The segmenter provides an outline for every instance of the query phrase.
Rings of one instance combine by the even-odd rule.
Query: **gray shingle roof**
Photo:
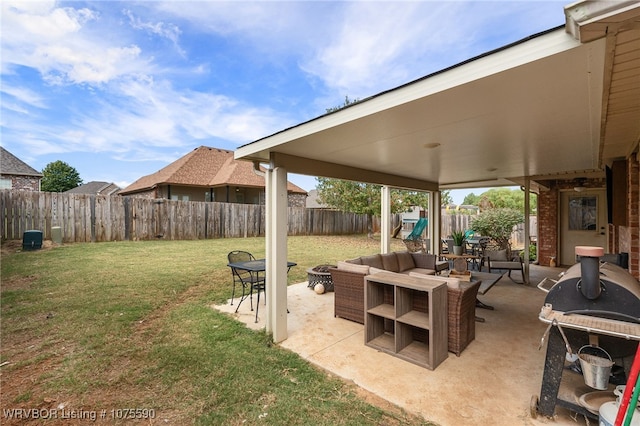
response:
[[[115,195],[122,189],[113,183],[106,182],[100,181],[92,181],[81,185],[64,192],[67,193],[85,194],[106,195]]]
[[[12,154],[3,147],[0,147],[0,173],[7,175],[14,175],[31,176],[42,177],[42,174]]]

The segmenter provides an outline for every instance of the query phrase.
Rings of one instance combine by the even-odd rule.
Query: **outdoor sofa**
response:
[[[384,270],[416,277],[425,277],[441,280],[447,283],[448,350],[458,356],[475,337],[475,313],[476,297],[481,282],[462,282],[456,279],[437,276],[438,268],[449,267],[437,262],[437,256],[429,253],[393,252],[394,253],[372,255],[339,262],[336,268],[330,268],[334,289],[334,316],[364,324],[364,292],[365,276]],[[426,310],[427,306],[413,306],[418,310]]]

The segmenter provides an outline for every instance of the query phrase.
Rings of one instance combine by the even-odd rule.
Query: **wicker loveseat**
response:
[[[475,337],[475,309],[476,297],[480,282],[462,283],[458,280],[435,276],[437,268],[444,267],[437,263],[435,255],[424,253],[397,252],[388,254],[367,256],[343,262],[338,262],[338,267],[330,269],[334,287],[334,315],[345,319],[364,324],[364,276],[383,270],[407,274],[412,276],[433,278],[446,281],[448,285],[448,350],[458,356]],[[414,261],[412,268],[407,255],[412,257]]]

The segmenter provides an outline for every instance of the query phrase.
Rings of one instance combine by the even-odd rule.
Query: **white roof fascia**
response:
[[[628,17],[627,14],[636,15],[633,11],[640,8],[640,2],[631,0],[623,1],[582,0],[565,6],[565,27],[567,32],[572,35],[575,39],[584,43],[603,37],[615,30],[609,26],[622,23]]]

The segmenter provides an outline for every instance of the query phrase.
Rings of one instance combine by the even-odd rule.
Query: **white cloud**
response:
[[[34,91],[27,88],[19,87],[15,87],[5,84],[4,83],[0,90],[1,92],[14,98],[18,102],[39,108],[46,108],[46,104],[42,96],[38,93]],[[26,113],[28,111],[21,107],[14,107],[20,109],[14,109],[14,110]],[[6,100],[3,100],[3,107],[7,107]]]
[[[173,43],[179,53],[183,56],[185,56],[185,52],[179,47],[179,39],[181,32],[180,28],[176,24],[166,23],[161,21],[157,22],[146,21],[135,15],[132,11],[126,9],[121,12],[129,18],[129,22],[132,28],[146,31],[151,34],[156,35],[169,40]]]
[[[146,62],[139,59],[141,53],[140,48],[134,45],[122,46],[112,45],[113,41],[108,38],[94,36],[90,30],[90,24],[96,24],[100,19],[99,14],[87,8],[78,9],[55,7],[53,3],[9,2],[2,5],[2,31],[3,73],[11,73],[12,66],[23,66],[37,69],[50,84],[101,84],[133,72],[144,72],[148,66]]]
[[[2,120],[3,142],[26,147],[33,154],[94,153],[124,161],[174,161],[196,145],[244,144],[295,124],[306,110],[323,111],[344,99],[368,96],[453,64],[489,49],[479,47],[488,36],[503,40],[517,29],[532,28],[545,18],[538,10],[540,3],[516,2],[370,2],[220,2],[216,1],[124,2],[85,2],[81,8],[59,7],[57,2],[3,1],[0,27],[3,81]],[[267,73],[259,83],[241,78],[255,78],[256,74],[243,71],[241,76],[227,75],[220,61],[234,61]],[[291,91],[287,86],[292,75],[296,80]],[[562,20],[562,7],[554,5],[559,11],[554,16]],[[41,78],[32,78],[34,69]],[[269,91],[270,100],[260,91]]]

